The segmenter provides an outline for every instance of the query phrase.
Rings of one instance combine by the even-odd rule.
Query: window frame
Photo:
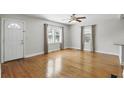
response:
[[[48,25],[48,44],[58,44],[62,43],[62,27],[50,25]],[[51,29],[52,33],[52,35],[53,41],[51,42],[49,42],[49,33]],[[56,41],[56,32],[60,33],[59,34],[59,39],[58,40],[60,41]],[[54,31],[52,31],[52,30],[53,30]]]

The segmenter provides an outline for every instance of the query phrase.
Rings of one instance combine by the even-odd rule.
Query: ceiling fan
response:
[[[86,19],[86,17],[76,17],[76,14],[72,14],[72,16],[70,16],[69,23],[76,22],[82,22],[81,18],[82,19]]]

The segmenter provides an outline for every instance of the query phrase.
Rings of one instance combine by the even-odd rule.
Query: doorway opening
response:
[[[82,26],[81,29],[81,50],[83,50],[95,52],[95,37],[96,25],[93,25],[89,26]]]

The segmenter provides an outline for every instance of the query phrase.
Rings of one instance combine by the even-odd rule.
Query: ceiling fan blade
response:
[[[77,19],[76,21],[81,22],[83,21]]]
[[[86,17],[77,17],[77,19],[86,19]]]

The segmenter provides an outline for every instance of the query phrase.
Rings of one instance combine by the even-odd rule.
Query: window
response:
[[[50,29],[48,31],[48,43],[54,43],[54,30]]]
[[[48,29],[48,43],[50,44],[57,43],[61,43],[61,39],[62,37],[61,36],[62,32],[62,28],[61,27],[51,26],[49,24]]]
[[[21,28],[20,25],[19,25],[15,23],[10,23],[8,26],[9,29],[20,29]]]

